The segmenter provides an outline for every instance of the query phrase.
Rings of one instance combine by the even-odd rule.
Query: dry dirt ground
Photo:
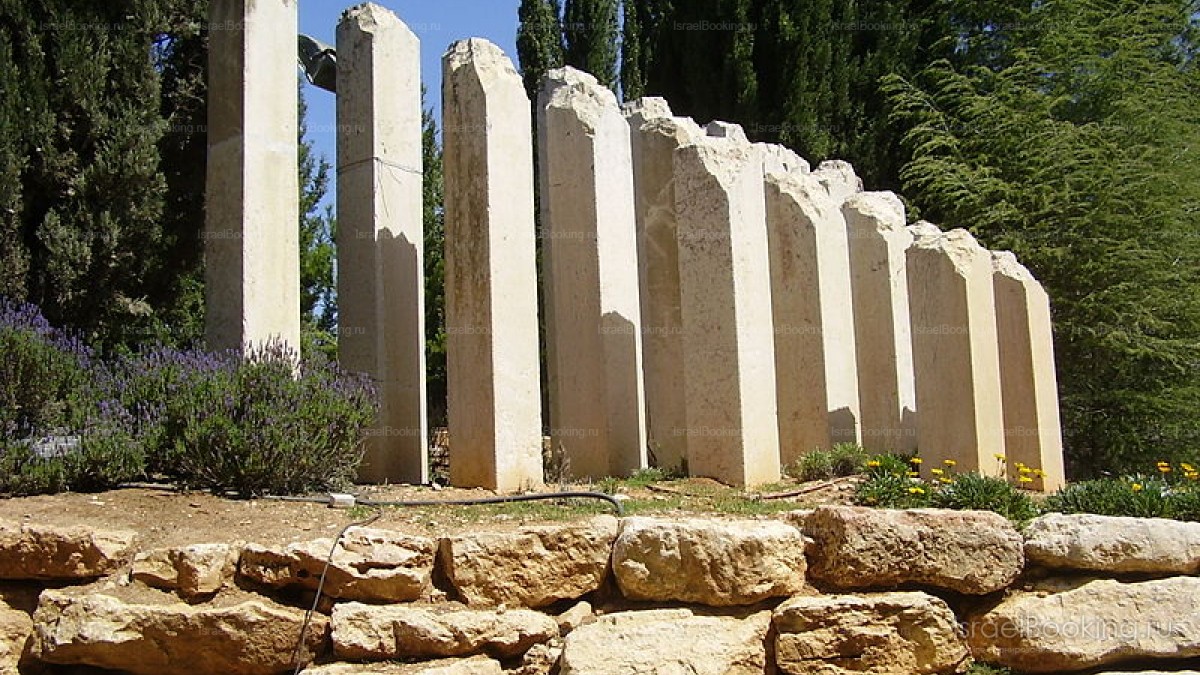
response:
[[[555,500],[484,506],[401,507],[336,509],[317,503],[232,499],[201,492],[180,492],[167,486],[130,488],[91,494],[66,493],[58,495],[0,499],[0,521],[61,525],[86,524],[95,527],[137,531],[141,549],[209,542],[254,542],[271,545],[331,536],[348,524],[382,512],[373,526],[431,537],[481,529],[507,529],[528,524],[574,520],[614,510],[607,502],[587,500]],[[594,484],[550,486],[544,490],[606,490],[619,494],[628,515],[709,513],[748,516],[810,507],[822,503],[849,503],[857,477],[805,483],[783,482],[749,494],[706,479],[694,478],[643,484],[628,481],[598,486]],[[357,486],[355,494],[375,500],[454,500],[496,496],[492,491],[403,486]]]

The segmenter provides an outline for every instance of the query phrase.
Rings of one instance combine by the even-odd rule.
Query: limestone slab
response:
[[[770,612],[760,612],[745,619],[716,616],[696,616],[688,609],[660,609],[609,614],[568,634],[560,661],[560,675],[638,675],[644,673],[686,673],[692,675],[761,675],[767,668],[765,641],[770,622]]]
[[[1128,573],[1173,574],[1191,575],[1200,572],[1200,524],[1166,519],[1150,519],[1079,514],[1067,515],[1052,512],[1033,520],[1024,530],[1026,556],[1030,563],[1052,569],[1107,572],[1115,574]]]
[[[777,160],[765,169],[765,187],[770,253],[781,462],[788,466],[814,448],[829,449],[834,443],[861,443],[860,412],[849,255],[846,225],[839,206],[814,175],[790,168],[787,160]]]
[[[923,457],[934,467],[946,460],[956,461],[957,470],[996,475],[1004,470],[994,457],[1005,453],[999,354],[990,254],[963,228],[941,234],[918,237],[907,252],[907,270],[918,411],[918,443]]]
[[[852,306],[855,326],[855,342],[861,413],[861,436],[864,447],[876,452],[907,452],[917,447],[916,422],[917,406],[914,381],[905,252],[913,240],[906,228],[903,204],[894,194],[886,192],[850,192],[841,206],[847,229],[851,275]],[[837,189],[843,182],[833,182],[830,189]],[[845,174],[829,170],[837,178]]]
[[[0,672],[9,673],[15,673],[25,651],[27,643],[33,632],[33,622],[27,613],[11,607],[0,598]]]
[[[300,327],[298,204],[298,110],[296,77],[298,0],[222,0],[210,4],[209,23],[222,29],[210,31],[208,54],[207,176],[205,202],[205,341],[209,350],[238,349],[278,340],[299,351]]]
[[[552,444],[563,451],[571,474],[576,477],[625,476],[647,466],[641,315],[633,173],[629,128],[613,93],[586,73],[567,67],[549,71],[537,102],[542,216],[541,225]]]
[[[994,297],[998,338],[1006,454],[1010,476],[1016,476],[1019,463],[1042,472],[1032,476],[1031,488],[1049,492],[1056,491],[1064,485],[1063,446],[1049,298],[1042,286],[1010,251],[992,252]]]
[[[546,642],[559,635],[557,624],[551,617],[536,611],[520,609],[501,611],[472,610],[449,605],[422,606],[410,605],[368,605],[352,602],[335,605],[331,618],[334,652],[339,658],[361,660],[385,660],[394,658],[465,656],[485,653],[497,658],[509,658],[521,655],[533,645]]]
[[[240,547],[222,543],[215,543],[156,549],[138,553],[134,559],[131,571],[132,578],[157,588],[176,590],[184,597],[188,598],[215,593],[234,577],[240,552]]]
[[[122,530],[102,530],[80,525],[61,527],[0,521],[0,579],[29,580],[74,580],[100,577],[112,572],[129,562],[135,551],[136,532]]]
[[[847,675],[854,673],[889,675],[896,673],[926,674],[960,672],[969,655],[965,637],[951,609],[940,598],[920,592],[894,592],[874,594],[800,597],[783,602],[774,612],[775,656],[779,671],[788,675]]]
[[[814,542],[809,551],[809,577],[837,588],[847,589],[892,588],[905,584],[945,589],[967,594],[985,594],[1004,589],[1016,579],[1024,567],[1023,539],[1008,520],[991,511],[961,511],[937,509],[892,510],[861,507],[821,506],[805,518],[803,532]]]
[[[448,579],[463,600],[474,606],[497,605],[543,607],[559,601],[578,598],[599,588],[607,575],[612,544],[617,534],[617,520],[610,516],[600,516],[588,522],[578,524],[529,526],[513,532],[488,532],[448,536],[441,541],[441,566]]]
[[[683,370],[688,441],[688,465],[691,475],[711,477],[728,484],[751,486],[776,481],[780,474],[769,253],[762,174],[762,157],[758,149],[735,138],[704,137],[674,151],[675,204],[678,218],[677,239],[684,357]]]
[[[486,40],[474,38],[453,43],[443,57],[443,111],[448,418],[450,441],[450,477],[453,485],[511,491],[542,484],[541,400],[534,223],[532,138],[529,121],[530,105],[520,75],[500,49]]]
[[[392,11],[370,2],[346,10],[337,28],[337,154],[338,356],[340,365],[350,371],[368,373],[378,390],[380,407],[375,423],[367,432],[366,450],[358,477],[365,482],[428,483],[426,390],[424,256],[420,43],[415,34]]]
[[[1044,594],[1021,593],[1009,597],[989,611],[971,618],[968,629],[968,638],[974,658],[1030,673],[1057,673],[1083,670],[1131,660],[1183,660],[1200,656],[1200,626],[1195,619],[1200,613],[1200,579],[1193,577],[1175,577],[1129,584],[1113,580],[1095,580],[1062,593]]]
[[[797,528],[780,521],[675,519],[632,517],[622,521],[621,530],[613,547],[612,567],[623,596],[633,600],[693,602],[713,606],[749,605],[774,597],[787,597],[805,589],[805,539]]]
[[[673,117],[664,99],[646,98],[626,105],[625,112],[630,126],[632,159],[635,193],[639,279],[643,328],[643,350],[648,437],[653,452],[652,463],[669,471],[681,471],[686,464],[688,441],[684,384],[683,333],[680,301],[679,249],[677,240],[678,218],[675,194],[674,151],[705,132],[689,118]]]

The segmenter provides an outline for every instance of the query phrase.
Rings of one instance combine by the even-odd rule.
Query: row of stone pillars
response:
[[[535,236],[542,242],[552,447],[575,477],[621,476],[651,464],[744,486],[776,481],[782,468],[812,449],[850,441],[874,451],[920,451],[931,463],[950,458],[963,470],[1003,473],[994,455],[1044,471],[1033,487],[1053,490],[1063,478],[1048,299],[1038,284],[1011,254],[986,252],[965,230],[942,231],[926,222],[907,227],[903,204],[893,194],[868,192],[845,162],[809,163],[782,147],[750,143],[738,125],[714,122],[706,128],[674,115],[660,98],[620,105],[592,76],[567,68],[550,73],[537,103],[541,232],[535,232],[533,140],[523,82],[509,59],[494,44],[475,38],[452,44],[443,61],[446,301],[451,483],[510,491],[541,484],[543,451]],[[343,365],[376,378],[383,406],[369,443],[364,480],[427,481],[420,152],[419,44],[392,12],[368,3],[346,12],[338,30],[339,355]],[[298,344],[295,178],[294,0],[214,0],[213,19],[236,30],[212,33],[207,269],[210,345],[233,347],[279,338]]]

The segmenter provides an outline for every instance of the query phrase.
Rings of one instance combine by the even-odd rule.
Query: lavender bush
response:
[[[0,494],[31,494],[67,490],[98,490],[143,477],[166,478],[186,486],[251,496],[269,493],[287,494],[342,486],[354,477],[362,457],[362,442],[376,412],[375,393],[368,379],[348,375],[323,358],[300,360],[295,353],[274,344],[246,354],[176,349],[157,345],[107,360],[98,359],[79,339],[50,327],[35,307],[0,300]]]

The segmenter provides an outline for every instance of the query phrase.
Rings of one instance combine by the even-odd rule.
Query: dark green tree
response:
[[[1027,24],[1044,28],[1011,31],[983,65],[963,66],[942,60],[923,70],[917,78],[890,77],[885,90],[899,120],[911,130],[905,139],[912,156],[901,173],[907,195],[935,222],[968,226],[989,248],[1014,250],[1046,287],[1052,299],[1065,439],[1071,474],[1078,478],[1104,472],[1143,471],[1156,460],[1194,457],[1200,424],[1193,410],[1200,397],[1200,237],[1196,236],[1200,199],[1200,82],[1193,54],[1196,2],[1108,0],[1063,0],[1031,6]]]
[[[593,75],[604,85],[615,89],[617,84],[617,72],[619,48],[618,0],[566,0],[562,22],[565,49],[564,54],[565,63]]]
[[[548,71],[564,64],[564,53],[559,0],[521,0],[518,10],[519,24],[516,41],[518,61],[527,93],[535,105],[542,80]]]
[[[431,426],[444,426],[446,422],[447,400],[444,265],[444,223],[442,155],[437,133],[437,125],[430,109],[423,107],[423,216],[424,240],[427,406]]]
[[[302,320],[304,331],[310,334],[304,342],[331,355],[336,351],[336,339],[334,335],[337,314],[336,293],[334,275],[336,220],[331,208],[321,203],[328,191],[331,165],[328,160],[315,152],[312,141],[308,138],[307,117],[307,104],[300,84],[298,142],[299,214],[300,283]]]

